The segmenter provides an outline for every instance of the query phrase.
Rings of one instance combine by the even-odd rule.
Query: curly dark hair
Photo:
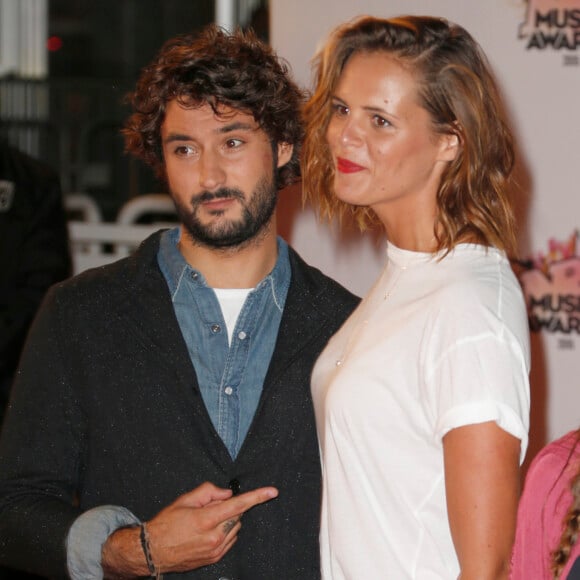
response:
[[[277,182],[279,189],[296,181],[300,177],[299,159],[304,130],[300,113],[305,95],[292,79],[288,65],[281,59],[251,31],[237,30],[230,33],[213,24],[196,34],[185,34],[167,41],[153,62],[143,69],[135,90],[127,96],[134,110],[122,131],[125,138],[125,150],[153,167],[158,177],[165,178],[160,133],[168,103],[176,99],[185,108],[209,104],[217,114],[220,107],[225,106],[251,115],[270,138],[275,155],[277,145],[284,142],[294,146],[292,159],[278,170]]]
[[[412,69],[417,80],[420,103],[430,115],[434,133],[457,135],[460,145],[460,153],[443,175],[437,196],[436,237],[438,250],[449,250],[462,240],[473,239],[482,244],[512,251],[516,247],[515,222],[508,190],[515,157],[512,135],[505,117],[498,90],[486,57],[479,45],[465,29],[444,19],[426,16],[404,16],[388,19],[363,16],[335,28],[315,58],[316,90],[305,108],[307,134],[303,149],[303,181],[306,198],[317,203],[324,217],[351,213],[363,229],[378,219],[367,207],[349,205],[337,199],[333,193],[334,169],[325,137],[332,112],[332,96],[347,61],[358,53],[388,53]]]

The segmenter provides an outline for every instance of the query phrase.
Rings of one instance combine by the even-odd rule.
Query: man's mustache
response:
[[[191,205],[194,207],[202,203],[208,202],[219,199],[237,199],[244,202],[244,195],[242,191],[236,188],[226,188],[224,187],[212,192],[204,191],[191,197]]]

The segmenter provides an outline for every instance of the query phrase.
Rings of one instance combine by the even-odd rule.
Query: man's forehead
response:
[[[257,126],[257,123],[252,113],[246,110],[221,103],[195,102],[184,102],[176,99],[168,103],[167,110],[169,112],[173,111],[187,116],[189,112],[193,112],[191,116],[199,116],[195,113],[208,117],[212,117],[217,121],[221,123],[228,123],[234,120],[252,124]]]

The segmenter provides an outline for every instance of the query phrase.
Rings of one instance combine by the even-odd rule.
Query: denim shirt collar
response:
[[[202,274],[187,263],[178,248],[179,228],[162,234],[157,260],[167,281],[178,323],[196,373],[198,386],[206,409],[216,431],[233,459],[237,456],[247,435],[259,402],[268,368],[272,357],[290,283],[291,273],[288,246],[281,238],[277,238],[278,256],[274,269],[248,294],[232,331],[232,340],[229,344],[222,312],[214,290],[208,286]]]
[[[166,280],[172,300],[173,300],[185,275],[193,279],[202,287],[209,287],[202,273],[190,266],[185,259],[178,247],[180,236],[180,227],[175,227],[162,233],[157,257],[159,266]],[[278,235],[277,240],[278,257],[273,270],[257,284],[256,289],[268,283],[271,287],[272,294],[278,309],[282,311],[290,282],[291,276],[291,270],[288,252],[288,244]]]

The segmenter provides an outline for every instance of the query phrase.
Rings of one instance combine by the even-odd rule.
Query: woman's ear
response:
[[[449,162],[454,160],[457,156],[460,150],[461,144],[460,139],[458,134],[454,133],[448,133],[441,135],[441,140],[440,159]]]
[[[279,168],[284,166],[291,160],[293,151],[293,145],[285,142],[277,144],[278,160],[277,167]]]

